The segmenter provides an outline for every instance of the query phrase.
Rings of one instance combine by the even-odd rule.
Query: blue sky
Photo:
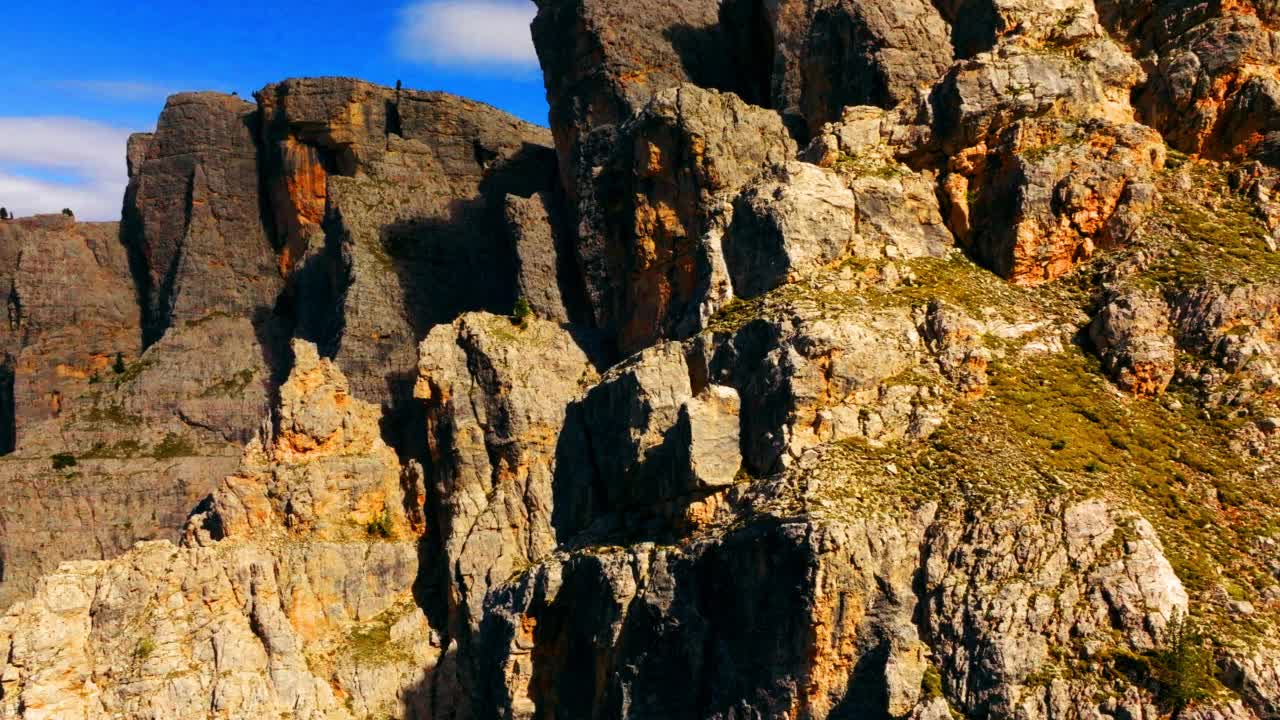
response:
[[[532,122],[546,125],[545,93],[527,29],[535,9],[531,0],[430,0],[358,3],[316,0],[271,10],[259,4],[217,1],[188,3],[18,0],[4,12],[4,42],[0,42],[0,66],[6,69],[0,100],[0,205],[26,215],[72,207],[81,219],[117,219],[125,178],[124,142],[130,132],[151,130],[168,94],[184,90],[235,91],[246,97],[267,83],[295,76],[347,75],[393,86],[398,79],[408,88],[447,91],[487,102]]]

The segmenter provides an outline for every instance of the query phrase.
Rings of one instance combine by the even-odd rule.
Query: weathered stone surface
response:
[[[583,436],[580,460],[594,470],[595,478],[570,490],[580,498],[577,507],[587,506],[591,514],[615,516],[635,513],[639,518],[645,510],[679,502],[687,503],[731,485],[742,465],[739,444],[740,402],[733,388],[694,383],[682,344],[667,342],[642,351],[609,371],[582,399],[580,420]],[[589,524],[591,516],[573,518],[579,530]]]
[[[556,556],[493,595],[483,632],[488,671],[486,694],[498,704],[478,716],[531,718],[548,708],[578,716],[678,718],[896,716],[930,717],[936,699],[923,695],[923,677],[930,667],[961,700],[961,712],[1012,715],[1016,708],[1045,713],[1050,695],[1031,678],[1051,657],[1050,649],[1080,640],[1139,650],[1150,646],[1174,612],[1185,609],[1187,599],[1149,525],[1097,502],[1047,506],[1013,503],[967,514],[938,514],[934,506],[884,519],[782,521],[764,517],[746,527],[675,550],[651,546]],[[1095,688],[1084,680],[1054,688],[1053,702],[1081,715],[1096,711]],[[1069,613],[1077,636],[1058,633],[1054,611]],[[1136,535],[1129,543],[1109,542],[1132,519]],[[689,685],[706,688],[690,697]],[[1029,552],[1014,555],[1013,543]]]
[[[5,247],[3,286],[8,305],[8,321],[0,329],[0,338],[12,378],[11,406],[3,419],[8,452],[25,442],[33,426],[72,410],[92,388],[91,379],[109,374],[117,356],[127,363],[136,359],[142,347],[138,307],[125,250],[120,241],[117,223],[76,223],[73,219],[59,216],[0,224],[0,241]]]
[[[949,27],[932,3],[918,0],[885,4],[858,0],[732,0],[721,5],[721,19],[747,72],[756,74],[748,79],[747,100],[778,109],[806,137],[840,116],[845,106],[870,105],[890,108],[914,97],[917,92],[927,89],[943,76],[953,61]]]
[[[147,340],[152,343],[175,323],[198,321],[214,313],[248,316],[260,308],[272,309],[283,286],[269,239],[264,229],[260,194],[256,107],[239,98],[215,93],[186,93],[171,97],[152,135],[131,142],[130,185],[125,216],[125,238],[146,269],[139,279],[145,308]]]
[[[580,203],[588,203],[591,197],[588,169],[592,162],[588,135],[621,124],[644,107],[657,92],[688,82],[707,87],[730,87],[735,70],[718,25],[718,0],[650,0],[622,4],[600,0],[538,0],[538,13],[532,27],[533,39],[542,65],[565,190]]]
[[[581,281],[577,272],[575,257],[554,204],[559,195],[551,196],[539,194],[529,198],[507,196],[505,206],[505,221],[514,246],[517,296],[527,301],[531,309],[540,317],[561,323],[580,318],[583,314]]]
[[[1243,373],[1259,380],[1267,387],[1280,386],[1280,339],[1275,331],[1280,324],[1280,289],[1273,284],[1252,284],[1232,288],[1208,287],[1193,289],[1175,302],[1172,316],[1180,344],[1187,349],[1207,357],[1228,373]]]
[[[207,510],[193,518],[186,546],[146,542],[115,561],[69,563],[41,581],[32,600],[16,604],[0,624],[4,653],[0,717],[30,719],[128,717],[260,717],[288,714],[298,718],[349,718],[391,713],[430,714],[432,701],[451,702],[447,689],[434,687],[431,672],[445,651],[411,598],[418,567],[417,540],[423,527],[406,508],[397,457],[379,438],[378,409],[348,396],[345,379],[308,344],[294,344],[297,368],[282,392],[277,428],[249,448],[241,471],[222,482]]]
[[[842,172],[827,171],[807,163],[791,162],[749,186],[735,201],[733,219],[723,240],[725,260],[735,296],[750,298],[759,295],[804,273],[845,258],[872,260],[945,255],[953,242],[940,214],[934,184],[888,158],[849,159]]]
[[[957,64],[945,78],[935,86],[928,101],[935,141],[945,155],[954,155],[965,149],[996,142],[995,134],[1018,119],[1037,117],[1097,118],[1119,123],[1133,122],[1128,92],[1139,79],[1139,68],[1135,61],[1111,43],[1103,42],[1089,49],[1098,57],[1082,62],[1073,55],[1039,51],[1011,43]]]
[[[1101,248],[1125,245],[1141,218],[1158,200],[1154,182],[1156,173],[1165,165],[1166,149],[1157,133],[1137,124],[1118,125],[1104,121],[1023,120],[1002,131],[989,153],[975,159],[967,156],[952,163],[958,177],[946,185],[951,205],[962,208],[963,224],[973,223],[964,241],[976,259],[999,274],[1019,284],[1034,284],[1058,278]]]
[[[942,373],[963,394],[970,397],[981,395],[985,390],[988,383],[988,369],[992,359],[992,353],[984,344],[985,328],[962,311],[943,302],[933,301],[926,308],[918,325],[919,331],[928,349],[935,357]]]
[[[119,457],[78,458],[74,467],[55,469],[47,452],[31,458],[6,458],[0,466],[0,481],[6,501],[0,505],[0,564],[4,564],[0,584],[0,609],[32,596],[41,577],[56,571],[62,563],[73,560],[105,560],[124,554],[139,541],[162,540],[177,542],[191,510],[213,491],[218,478],[234,471],[239,459],[232,449],[221,455],[205,453],[198,457],[153,458],[153,448],[139,447],[135,457],[125,457],[123,450],[108,452]]]
[[[776,113],[748,106],[734,96],[687,85],[660,91],[643,111],[621,129],[617,165],[602,185],[620,208],[610,219],[601,247],[583,243],[579,252],[602,253],[610,269],[605,276],[587,275],[589,297],[600,299],[612,291],[610,306],[597,305],[597,317],[606,327],[616,327],[620,349],[626,355],[666,338],[684,339],[700,330],[708,317],[730,297],[719,246],[727,207],[737,192],[765,168],[788,161],[797,151]]]
[[[1164,300],[1149,293],[1127,292],[1113,298],[1104,306],[1089,328],[1090,338],[1103,361],[1104,367],[1122,389],[1141,396],[1157,396],[1164,392],[1173,378],[1175,369],[1176,349],[1169,322],[1170,310]]]
[[[293,280],[300,335],[315,341],[344,368],[357,396],[385,405],[398,428],[416,424],[411,396],[419,342],[434,324],[451,322],[459,313],[471,310],[510,311],[516,298],[515,258],[506,230],[505,199],[509,194],[524,198],[553,191],[556,179],[550,133],[485,105],[444,94],[392,89],[342,77],[293,80],[266,87],[258,94],[264,117],[264,144],[268,149],[272,206],[283,244],[281,265]],[[420,439],[392,438],[403,447],[421,446]]]
[[[1266,3],[1210,3],[1186,6],[1152,7],[1150,3],[1099,3],[1110,26],[1146,50],[1157,53],[1158,60],[1147,81],[1134,96],[1143,121],[1160,130],[1172,146],[1189,153],[1203,153],[1217,157],[1245,157],[1258,149],[1269,133],[1275,131],[1276,67],[1280,54],[1274,22],[1274,9]]]
[[[104,559],[122,553],[139,540],[176,539],[190,509],[210,492],[215,477],[232,470],[237,452],[225,443],[244,441],[256,424],[266,395],[258,382],[265,374],[253,327],[245,320],[243,334],[217,329],[233,321],[215,317],[200,334],[174,331],[140,357],[142,349],[141,311],[117,224],[84,224],[60,216],[0,223],[0,243],[5,249],[3,278],[10,316],[1,331],[10,379],[4,423],[11,455],[0,467],[0,483],[8,500],[0,505],[0,552],[5,567],[0,574],[0,608],[32,592],[36,578],[69,559]],[[234,376],[223,369],[232,362],[250,376]]]
[[[451,325],[438,326],[421,344],[416,396],[427,402],[427,431],[431,457],[431,479],[440,502],[438,521],[450,580],[450,603],[454,636],[466,636],[479,625],[485,594],[515,571],[541,559],[557,547],[555,477],[585,469],[561,466],[558,446],[569,406],[597,376],[590,358],[571,332],[543,319],[529,319],[522,328],[507,317],[469,313]]]

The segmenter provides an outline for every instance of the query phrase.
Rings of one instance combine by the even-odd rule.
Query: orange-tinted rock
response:
[[[1044,120],[1018,122],[1003,132],[983,163],[975,167],[966,196],[951,195],[952,203],[965,203],[969,207],[958,211],[973,219],[969,235],[961,239],[975,259],[1018,284],[1032,285],[1057,279],[1102,248],[1123,245],[1136,228],[1140,218],[1157,200],[1153,177],[1164,165],[1166,148],[1158,134],[1140,125],[1119,125],[1100,120],[1080,122]]]

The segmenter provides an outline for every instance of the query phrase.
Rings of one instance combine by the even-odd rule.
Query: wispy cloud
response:
[[[61,211],[63,207],[70,208],[83,220],[119,220],[121,202],[127,181],[125,158],[127,139],[130,131],[82,119],[61,117],[0,117],[0,204],[21,215]]]
[[[134,81],[90,80],[78,80],[59,83],[60,87],[76,92],[108,100],[126,102],[138,102],[162,100],[175,92],[172,88],[148,82]]]
[[[399,24],[395,33],[396,48],[401,57],[410,61],[444,65],[488,68],[537,66],[537,59],[530,32],[530,25],[537,10],[529,0],[425,0],[408,6],[401,11]]]

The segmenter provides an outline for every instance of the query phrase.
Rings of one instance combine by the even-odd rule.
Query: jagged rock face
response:
[[[355,80],[323,77],[271,85],[259,93],[264,119],[264,144],[270,156],[269,184],[276,223],[282,234],[281,266],[292,276],[301,335],[317,341],[344,368],[358,397],[382,403],[408,422],[417,344],[434,324],[447,323],[466,310],[510,311],[516,299],[516,250],[547,252],[541,248],[511,247],[504,213],[508,196],[518,199],[554,192],[556,179],[550,133],[489,107],[443,94],[390,89]],[[550,216],[527,218],[526,231],[556,238]]]
[[[734,96],[685,85],[659,92],[648,106],[621,129],[617,165],[596,191],[617,209],[610,221],[603,250],[611,270],[602,281],[615,284],[613,307],[604,309],[605,327],[617,327],[618,344],[625,355],[665,338],[685,338],[695,333],[730,296],[719,240],[726,221],[726,207],[739,190],[765,168],[789,160],[796,148],[776,114],[746,105]],[[607,298],[608,287],[587,285],[592,298]],[[596,252],[588,244],[580,252]]]
[[[140,352],[139,316],[126,254],[119,240],[119,226],[115,223],[77,223],[71,218],[59,216],[0,224],[0,241],[5,247],[3,278],[8,306],[8,321],[0,330],[8,370],[12,379],[10,405],[5,416],[7,451],[26,442],[30,427],[68,412],[92,389],[90,379],[108,372],[118,356],[132,362]]]
[[[1053,650],[1077,642],[1100,649],[1113,642],[1133,652],[1156,647],[1168,622],[1176,613],[1185,614],[1189,597],[1165,556],[1155,531],[1144,519],[1129,517],[1097,500],[1078,504],[1041,507],[1029,503],[968,514],[962,523],[942,523],[930,533],[924,561],[923,628],[940,660],[944,685],[965,714],[990,717],[1106,714],[1135,717],[1155,711],[1132,693],[1100,703],[1090,683],[1065,681],[1038,687],[1032,676],[1053,663]],[[997,628],[976,611],[979,607],[990,617],[1014,618],[1012,623]],[[964,578],[985,578],[976,591]]]
[[[248,449],[241,471],[222,482],[207,511],[193,518],[187,544],[147,543],[115,561],[69,563],[41,581],[32,600],[17,604],[0,623],[0,656],[4,656],[0,717],[26,718],[175,717],[251,718],[289,714],[298,718],[351,718],[390,713],[432,716],[431,701],[450,702],[447,690],[433,686],[431,671],[445,651],[411,598],[422,522],[401,488],[400,463],[379,437],[378,410],[349,396],[345,379],[309,345],[295,344],[296,370],[284,387],[275,431]]]
[[[912,98],[918,91],[932,86],[946,71],[953,61],[949,27],[932,4],[918,0],[888,4],[853,0],[733,0],[722,5],[720,17],[735,45],[736,57],[746,62],[749,69],[763,80],[758,98],[747,91],[748,100],[776,109],[806,136],[818,130],[822,125],[838,118],[845,106],[872,105],[890,108]]]
[[[752,298],[823,266],[850,257],[867,260],[945,255],[954,242],[943,221],[932,181],[884,158],[877,173],[846,175],[793,161],[749,186],[735,201],[733,219],[723,241],[726,265],[736,297]]]
[[[453,634],[466,636],[479,627],[486,592],[557,548],[558,508],[556,478],[585,470],[563,464],[562,433],[569,406],[597,376],[588,352],[597,353],[587,341],[585,351],[574,334],[549,321],[531,318],[521,327],[505,317],[469,313],[451,325],[440,325],[422,342],[416,396],[426,401],[431,475],[440,504],[438,520],[450,581]]]
[[[758,322],[747,325],[719,348],[710,365],[713,379],[736,388],[743,399],[742,424],[744,459],[748,470],[757,475],[768,475],[793,462],[806,450],[821,444],[860,438],[876,443],[926,437],[941,424],[947,403],[932,383],[917,383],[913,375],[917,370],[923,378],[940,373],[909,311],[895,309],[849,313],[837,318],[808,318],[797,314],[784,322]]]
[[[1098,2],[1103,20],[1112,31],[1131,40],[1143,52],[1155,52],[1159,61],[1134,99],[1143,121],[1160,130],[1172,146],[1189,153],[1203,153],[1217,157],[1243,158],[1253,154],[1278,129],[1275,120],[1277,50],[1274,5],[1264,2],[1207,3],[1191,5],[1115,1]]]
[[[1169,318],[1171,311],[1163,299],[1150,293],[1128,292],[1111,299],[1094,320],[1089,329],[1090,337],[1103,361],[1106,369],[1122,389],[1142,396],[1155,396],[1163,393],[1174,377],[1176,349],[1170,330]]]
[[[1056,279],[1093,255],[1097,248],[1123,246],[1137,227],[1141,218],[1158,200],[1153,178],[1165,163],[1165,148],[1159,135],[1142,126],[1098,122],[1078,124],[1053,121],[1021,121],[1004,132],[976,179],[953,187],[967,190],[953,198],[954,204],[970,204],[969,216],[974,218],[968,241],[975,256],[999,274],[1018,283],[1035,283]],[[968,202],[969,193],[976,195],[972,204]]]
[[[117,223],[81,223],[60,216],[0,223],[0,243],[5,249],[3,277],[10,315],[2,333],[9,380],[3,421],[11,455],[0,468],[0,479],[7,501],[0,505],[0,552],[5,566],[0,576],[0,607],[31,592],[37,579],[65,560],[110,557],[122,553],[140,539],[176,538],[191,508],[211,491],[213,478],[234,468],[234,454],[222,457],[224,442],[244,440],[236,429],[252,427],[257,420],[239,417],[239,410],[265,397],[246,380],[238,385],[241,397],[231,398],[224,392],[205,393],[223,380],[219,359],[230,353],[251,368],[260,352],[228,343],[222,333],[208,332],[185,357],[169,351],[170,338],[139,357],[142,347],[141,313]],[[57,467],[53,455],[63,456],[66,467]],[[201,422],[208,431],[188,423]]]
[[[584,397],[573,419],[581,425],[580,437],[569,436],[566,449],[573,460],[592,471],[576,475],[577,483],[563,482],[570,505],[558,511],[572,530],[585,530],[597,520],[609,527],[644,527],[656,519],[660,527],[697,513],[705,499],[733,484],[742,465],[739,435],[741,404],[735,389],[698,382],[685,357],[686,348],[677,343],[663,343],[639,353],[613,369]]]
[[[523,298],[538,317],[561,323],[583,319],[584,304],[574,251],[568,244],[570,236],[564,229],[562,213],[556,204],[562,197],[559,193],[549,194],[539,193],[529,198],[507,195],[504,212],[507,230],[511,238],[516,265],[516,290],[518,298]]]
[[[74,560],[102,560],[125,554],[140,540],[180,540],[182,528],[192,510],[216,487],[216,478],[234,471],[239,459],[234,455],[215,455],[207,452],[193,457],[154,458],[149,448],[140,448],[135,458],[111,452],[118,457],[78,458],[75,467],[53,468],[48,452],[29,458],[5,458],[0,483],[4,486],[5,501],[0,509],[0,559],[4,565],[0,593],[0,608],[32,596],[43,576],[55,572],[62,563]],[[69,449],[60,445],[59,453]]]
[[[538,0],[538,13],[531,30],[544,73],[564,187],[581,205],[591,198],[588,169],[593,164],[591,134],[621,124],[645,106],[656,92],[688,82],[707,87],[733,87],[728,81],[735,74],[717,19],[718,0],[647,0],[637,3],[615,3],[604,0]]]
[[[272,309],[282,286],[271,245],[263,226],[259,185],[256,107],[236,97],[212,93],[175,94],[167,103],[154,134],[131,139],[130,188],[126,197],[126,240],[147,269],[140,279],[144,294],[149,342],[158,338],[173,324],[198,321],[214,314],[249,316],[258,309]]]
[[[1101,711],[1089,682],[1064,682],[1046,690],[1031,677],[1053,658],[1050,649],[1076,641],[1137,650],[1149,647],[1175,611],[1185,610],[1187,598],[1150,527],[1138,519],[1127,542],[1115,542],[1130,520],[1099,502],[1045,507],[1027,503],[943,516],[932,505],[915,514],[884,519],[781,521],[763,517],[747,527],[676,550],[649,545],[551,559],[495,595],[483,632],[489,696],[497,703],[477,716],[531,718],[547,707],[574,717],[900,717],[937,710],[922,681],[927,672],[938,674],[960,711],[982,717],[1057,711],[1085,714]],[[1001,543],[1013,543],[1015,526],[1028,553],[1016,556]],[[1143,712],[1150,708],[1127,697],[1104,702]],[[1068,622],[1057,625],[1054,612],[1068,612]],[[999,625],[993,617],[1016,618],[1011,626]],[[965,584],[984,577],[979,589]]]

